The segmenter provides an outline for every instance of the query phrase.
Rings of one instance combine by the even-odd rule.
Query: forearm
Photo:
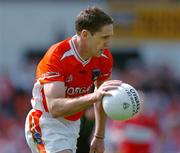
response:
[[[95,128],[95,135],[100,137],[104,137],[105,136],[105,132],[106,120],[107,117],[104,111],[102,106],[102,102],[99,102],[94,104],[95,116],[96,123]]]
[[[87,95],[75,98],[62,98],[48,99],[48,104],[49,110],[53,117],[62,117],[72,115],[77,112],[81,111],[87,108],[92,105],[95,101],[95,100],[92,95],[93,94],[89,94]]]

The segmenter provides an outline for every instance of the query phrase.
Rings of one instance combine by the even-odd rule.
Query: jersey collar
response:
[[[89,63],[91,59],[85,60],[81,57],[75,45],[74,41],[77,36],[78,35],[76,35],[72,37],[70,41],[71,46],[75,53],[75,56],[79,62],[80,61],[83,65],[85,65]]]

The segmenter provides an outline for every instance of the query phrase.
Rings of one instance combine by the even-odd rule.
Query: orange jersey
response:
[[[43,84],[48,82],[59,81],[64,82],[66,90],[65,91],[65,97],[72,98],[82,96],[87,94],[93,92],[94,86],[94,81],[98,80],[102,80],[102,81],[107,79],[111,76],[113,60],[110,51],[107,49],[104,50],[100,57],[93,57],[86,61],[81,58],[75,46],[74,41],[73,42],[75,36],[65,40],[56,44],[49,48],[49,49],[38,65],[36,72],[36,79],[33,90],[33,97],[31,101],[33,108],[39,110],[48,112],[48,110],[44,94]],[[69,120],[75,120],[79,119],[82,115],[83,111],[67,117],[64,117]]]

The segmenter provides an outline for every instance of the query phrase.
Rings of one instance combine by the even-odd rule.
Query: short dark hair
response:
[[[96,32],[100,31],[100,29],[104,26],[109,24],[113,24],[113,20],[110,16],[100,9],[96,7],[88,7],[88,8],[80,12],[78,16],[76,17],[75,24],[75,29],[77,33],[81,32],[84,29],[88,30],[92,35]]]

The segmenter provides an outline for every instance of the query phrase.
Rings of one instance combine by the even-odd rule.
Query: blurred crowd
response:
[[[30,150],[27,145],[25,139],[24,131],[25,119],[28,112],[31,108],[30,100],[32,95],[31,96],[31,91],[33,86],[33,82],[35,70],[35,65],[37,64],[39,56],[37,53],[31,52],[23,56],[19,66],[18,67],[19,69],[13,72],[8,72],[8,70],[4,71],[0,73],[0,85],[1,83],[0,90],[0,135],[0,152],[3,153],[30,153]]]
[[[167,65],[153,67],[149,67],[145,64],[141,62],[130,62],[122,69],[116,65],[113,70],[113,79],[119,79],[134,86],[140,93],[143,98],[143,103],[141,111],[137,117],[127,121],[116,121],[108,119],[106,131],[106,153],[180,153],[180,81],[177,75]],[[16,76],[9,73],[7,71],[0,73],[0,122],[0,153],[31,153],[26,143],[24,135],[24,124],[27,113],[31,107],[30,102],[35,70],[35,66],[42,54],[27,54],[25,59],[18,68]],[[83,149],[78,149],[78,153],[87,153],[88,145],[94,125],[94,117],[92,109],[86,111],[85,115],[82,119],[81,132],[81,138],[78,144]]]

